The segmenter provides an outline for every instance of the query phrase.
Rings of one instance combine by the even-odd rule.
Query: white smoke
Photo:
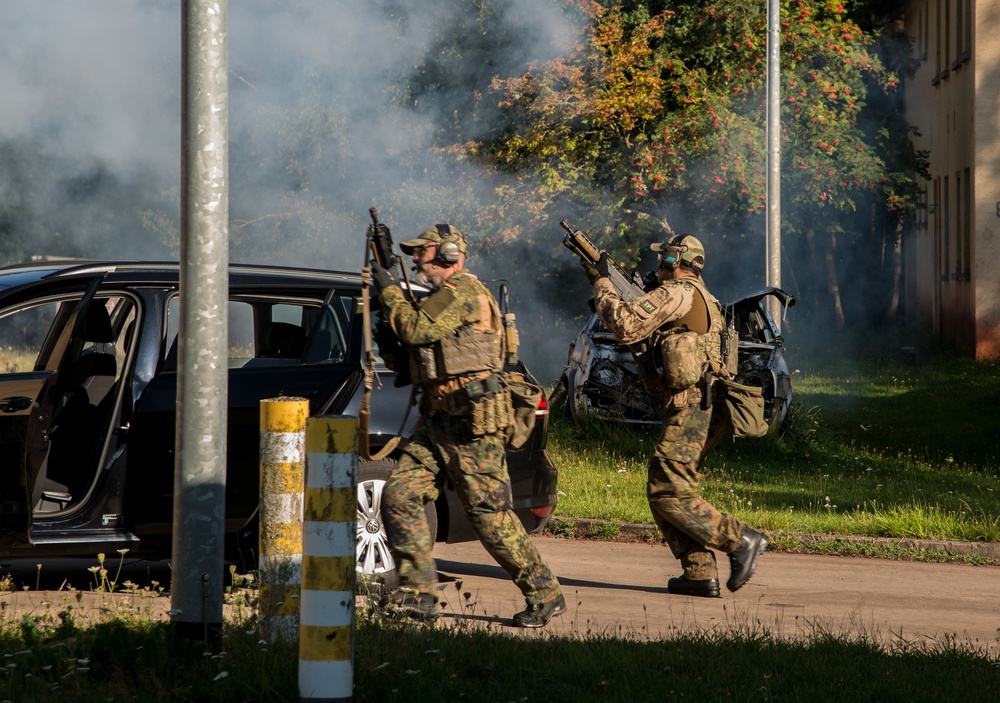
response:
[[[459,125],[469,139],[491,125],[467,123],[474,88],[486,92],[491,77],[514,75],[563,51],[580,33],[580,20],[565,14],[560,3],[535,0],[504,0],[476,4],[460,0],[424,0],[419,3],[378,0],[289,1],[243,0],[228,3],[231,240],[234,260],[353,269],[360,266],[368,206],[375,205],[400,240],[436,221],[454,220],[472,237],[475,223],[459,221],[496,184],[466,166],[460,171],[431,149],[444,131]],[[176,0],[5,0],[0,8],[0,86],[0,235],[21,246],[20,255],[44,254],[102,257],[160,258],[175,255],[180,174],[181,10]],[[485,277],[510,278],[504,261],[494,256],[490,262],[472,262]],[[492,13],[492,35],[483,37],[477,11]],[[449,71],[439,76],[421,74],[436,63]],[[519,320],[531,317],[532,311],[520,308]]]

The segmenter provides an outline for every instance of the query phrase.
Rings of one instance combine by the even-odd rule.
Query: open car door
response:
[[[21,352],[35,359],[30,368],[0,375],[0,546],[30,546],[32,510],[41,495],[53,418],[62,399],[62,387],[67,375],[67,366],[72,363],[80,348],[79,333],[88,307],[93,301],[102,279],[96,276],[88,284],[82,296],[64,297],[55,302],[18,308],[2,317],[14,319],[19,315],[34,322],[34,329],[24,339],[41,340],[40,344],[26,346]]]

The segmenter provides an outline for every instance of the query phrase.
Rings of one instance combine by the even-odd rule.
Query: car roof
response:
[[[111,280],[141,282],[145,280],[152,281],[176,280],[179,275],[180,266],[178,261],[54,259],[27,262],[0,267],[0,289],[8,289],[49,279],[102,275]],[[269,282],[276,283],[359,286],[361,279],[360,274],[356,273],[309,268],[252,264],[230,263],[229,268],[231,282],[248,284]]]
[[[797,302],[795,298],[780,288],[770,286],[751,292],[733,300],[726,302],[723,307],[746,306],[751,307],[758,304],[761,299],[767,296],[775,296],[781,305],[788,307],[792,306]]]

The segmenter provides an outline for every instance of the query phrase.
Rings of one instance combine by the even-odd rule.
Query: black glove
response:
[[[381,266],[373,260],[370,265],[374,285],[380,293],[388,287],[393,285],[397,285],[398,281],[391,271]]]
[[[593,285],[600,276],[596,266],[581,258],[580,262],[590,284]]]
[[[596,267],[598,274],[598,276],[603,278],[610,277],[610,258],[607,252],[602,252],[601,256]]]
[[[642,278],[644,292],[650,292],[659,287],[660,284],[657,270],[653,270],[648,273]]]

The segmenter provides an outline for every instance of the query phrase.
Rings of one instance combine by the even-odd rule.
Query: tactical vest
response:
[[[424,385],[440,383],[459,376],[471,375],[487,372],[500,372],[503,368],[503,352],[505,344],[505,329],[497,304],[487,290],[483,288],[482,294],[486,294],[490,302],[491,314],[489,322],[490,329],[477,332],[472,324],[466,324],[433,344],[414,348],[410,356],[411,373],[414,383]]]
[[[472,324],[467,324],[433,344],[415,348],[410,356],[410,366],[414,381],[425,388],[421,409],[430,416],[443,411],[451,416],[468,416],[473,437],[501,434],[506,443],[515,448],[522,446],[530,435],[536,419],[536,411],[543,391],[518,373],[504,373],[504,364],[517,365],[518,338],[514,313],[502,313],[494,297],[476,280],[481,295],[486,295],[490,310],[489,328],[478,332]]]
[[[700,278],[682,278],[677,283],[692,288],[697,294],[693,296],[691,309],[682,317],[667,323],[653,333],[650,339],[650,351],[658,365],[659,374],[664,386],[671,391],[682,391],[693,386],[710,370],[715,378],[732,379],[737,371],[737,348],[735,332],[727,327],[724,312],[720,303],[707,289]]]

